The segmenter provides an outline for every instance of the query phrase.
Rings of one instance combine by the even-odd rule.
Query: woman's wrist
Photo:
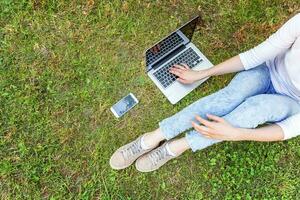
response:
[[[243,141],[244,140],[252,140],[251,138],[251,134],[249,133],[250,129],[240,128],[235,128],[237,129],[237,133],[239,138],[239,140]]]
[[[207,77],[218,75],[220,72],[219,73],[220,69],[219,65],[220,64],[216,65],[206,70],[206,73]]]
[[[211,76],[217,75],[216,74],[216,66],[218,65],[212,67],[208,69],[207,68],[207,73],[208,77]]]
[[[211,76],[212,76],[210,69],[212,68],[208,69],[206,69],[204,70],[198,71],[198,78],[199,80],[210,77]]]
[[[280,141],[284,140],[284,133],[282,129],[278,125],[274,124],[270,125],[259,128],[250,129],[244,128],[237,128],[238,136],[240,140],[255,141]]]

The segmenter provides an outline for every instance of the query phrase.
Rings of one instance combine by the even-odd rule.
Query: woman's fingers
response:
[[[208,119],[210,119],[217,122],[224,122],[224,119],[220,117],[214,115],[208,114],[207,115]]]
[[[212,138],[211,134],[210,134],[207,132],[199,132],[199,134],[203,135],[203,136],[208,138]]]
[[[198,130],[201,132],[205,132],[210,134],[214,134],[214,130],[205,126],[203,126],[199,125]]]
[[[181,65],[186,69],[190,69],[188,65],[183,63]]]
[[[172,67],[168,70],[171,71],[175,71],[182,72],[185,71],[179,68],[173,67]]]
[[[186,80],[182,78],[177,78],[178,81],[184,84],[188,84],[189,82]]]
[[[200,135],[201,133],[204,137],[212,139],[210,138],[214,138],[214,136],[210,134],[205,132],[201,132]]]
[[[214,136],[215,135],[211,133],[211,129],[210,131],[209,128],[202,126],[199,125],[194,122],[192,122],[192,125],[196,131],[200,133],[202,135],[208,138],[213,138]]]
[[[180,70],[182,69],[172,68],[168,71],[171,71],[169,72],[175,75],[180,76],[182,74],[182,70]]]
[[[187,69],[181,65],[175,64],[173,67],[178,69],[185,70]]]
[[[205,132],[211,134],[215,133],[214,132],[214,130],[208,127],[196,124],[195,122],[192,122],[192,125],[195,129],[196,130],[199,132],[202,132],[200,133]]]
[[[212,122],[208,122],[210,121],[204,119],[197,115],[194,117],[202,124],[203,124],[208,127],[212,127],[213,126]]]

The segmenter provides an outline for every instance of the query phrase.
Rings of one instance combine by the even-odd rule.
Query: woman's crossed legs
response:
[[[195,120],[195,115],[198,115],[205,119],[207,114],[213,114],[221,117],[227,115],[235,109],[248,98],[260,94],[269,93],[273,93],[273,89],[272,87],[268,69],[265,65],[263,65],[251,70],[238,73],[226,87],[210,95],[202,98],[185,108],[181,111],[170,117],[165,119],[159,123],[159,129],[155,133],[157,134],[148,134],[145,138],[145,142],[150,146],[156,145],[158,139],[166,139],[168,140],[173,138],[192,127],[191,121]],[[199,148],[194,148],[199,140],[203,138],[200,134],[192,131],[185,135],[190,147],[194,150]],[[210,140],[208,141],[214,142],[214,140]]]
[[[286,96],[275,94],[270,78],[268,68],[264,65],[249,70],[238,73],[233,79],[228,86],[215,93],[200,99],[174,115],[164,120],[159,123],[159,129],[146,134],[139,139],[140,146],[151,151],[140,158],[136,161],[136,166],[139,171],[152,171],[157,169],[169,160],[178,156],[186,150],[190,148],[194,151],[196,151],[221,141],[221,140],[210,139],[203,136],[198,132],[190,129],[184,138],[170,141],[155,149],[159,142],[165,139],[169,140],[173,138],[192,127],[191,121],[195,119],[196,114],[206,119],[206,114],[212,114],[222,117],[231,124],[237,127],[250,128],[254,128],[266,122],[275,122],[280,121],[300,111],[299,103]]]

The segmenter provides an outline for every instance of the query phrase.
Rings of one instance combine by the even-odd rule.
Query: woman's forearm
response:
[[[237,55],[211,68],[207,70],[207,75],[210,76],[219,75],[236,72],[244,70],[244,68],[239,56],[240,55]]]
[[[184,84],[190,84],[195,82],[196,81],[201,80],[207,78],[211,76],[224,74],[241,71],[244,70],[244,67],[241,60],[239,55],[236,56],[231,58],[215,66],[208,69],[200,70],[194,70],[190,69],[190,67],[185,64],[178,65],[174,65],[171,69],[170,67],[170,72],[178,77],[177,80],[180,82]]]
[[[258,141],[264,142],[271,141],[276,141],[283,140],[284,138],[284,133],[280,126],[276,125],[277,124],[274,124],[263,127],[254,129],[247,129],[239,128],[241,135],[241,140]]]

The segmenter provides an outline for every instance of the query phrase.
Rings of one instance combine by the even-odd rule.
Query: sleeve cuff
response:
[[[282,122],[277,122],[279,123],[275,123],[279,126],[279,128],[280,126],[283,131],[284,136],[283,140],[286,140],[291,138],[292,137],[291,134],[292,136],[291,132],[286,124]]]
[[[277,123],[275,123],[281,127],[284,133],[284,140],[292,138],[297,136],[300,135],[300,113],[297,114],[292,116],[280,122]]]
[[[251,68],[248,61],[249,54],[247,50],[246,52],[241,53],[240,52],[239,57],[242,63],[245,70],[247,70],[251,69]]]

